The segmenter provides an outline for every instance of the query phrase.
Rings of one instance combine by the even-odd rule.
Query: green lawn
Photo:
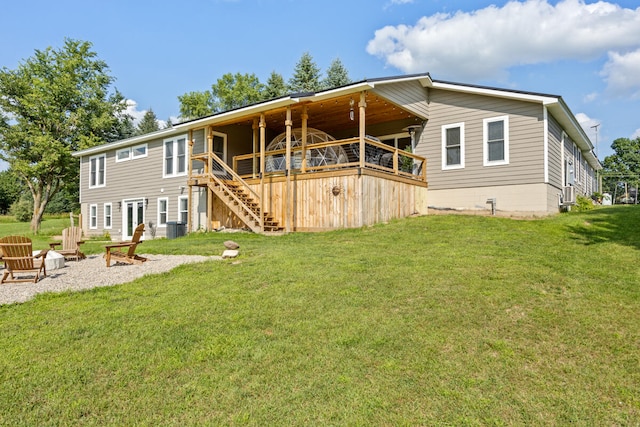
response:
[[[232,239],[242,245],[239,259],[182,266],[171,272],[122,285],[79,293],[41,295],[27,304],[0,306],[0,425],[388,425],[519,425],[634,426],[640,424],[640,206],[618,206],[530,221],[476,216],[432,216],[407,219],[364,229],[268,237],[251,234],[195,234],[180,239],[147,241],[138,249],[150,253],[220,254],[223,240]],[[100,244],[88,244],[89,251],[100,252]]]

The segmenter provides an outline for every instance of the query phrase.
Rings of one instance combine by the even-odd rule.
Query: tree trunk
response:
[[[45,209],[50,199],[50,196],[47,191],[43,191],[43,188],[32,189],[32,194],[34,202],[33,207],[33,212],[31,221],[30,226],[31,231],[35,234],[39,232],[43,215],[44,215]]]

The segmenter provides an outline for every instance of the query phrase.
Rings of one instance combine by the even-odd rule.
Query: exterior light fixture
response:
[[[351,98],[350,101],[350,108],[349,117],[352,122],[354,119],[354,106],[355,102],[353,98]]]

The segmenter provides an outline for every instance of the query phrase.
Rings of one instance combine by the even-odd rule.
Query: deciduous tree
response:
[[[640,136],[634,139],[624,138],[617,138],[610,147],[614,150],[614,154],[606,157],[603,162],[603,187],[609,191],[613,191],[618,182],[623,181],[629,181],[635,184],[640,176]]]
[[[120,92],[108,93],[115,78],[109,74],[108,64],[97,58],[90,42],[66,39],[62,48],[56,49],[49,47],[44,50],[36,50],[34,55],[20,63],[15,70],[4,68],[0,71],[0,157],[9,163],[11,170],[24,181],[33,197],[32,231],[38,232],[44,211],[51,198],[67,184],[78,179],[78,161],[71,156],[71,152],[106,142],[116,133],[126,104]]]
[[[180,113],[182,121],[206,116],[213,113],[212,96],[209,91],[197,92],[199,91],[192,91],[177,97],[180,103]]]
[[[213,112],[219,112],[226,111],[256,103],[262,100],[262,92],[264,88],[255,74],[227,73],[220,78],[212,85],[211,90],[213,101]]]

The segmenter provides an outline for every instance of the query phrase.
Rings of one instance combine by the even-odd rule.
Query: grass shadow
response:
[[[568,230],[584,241],[586,245],[590,245],[613,242],[640,250],[640,218],[640,206],[628,205],[619,205],[599,208],[592,211],[580,213],[582,220],[579,224],[572,224],[568,225]]]

